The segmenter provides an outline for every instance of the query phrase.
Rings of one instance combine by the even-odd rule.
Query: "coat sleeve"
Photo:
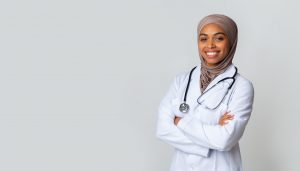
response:
[[[210,125],[204,124],[193,116],[193,114],[188,115],[181,119],[177,125],[185,134],[189,138],[194,142],[199,145],[212,149],[223,151],[229,151],[232,147],[236,145],[242,136],[247,123],[250,117],[252,111],[252,107],[254,96],[254,90],[251,82],[247,80],[243,81],[237,86],[232,95],[231,101],[228,105],[228,111],[234,115],[234,119],[227,124],[223,126],[217,124],[215,125]]]
[[[178,90],[178,82],[175,78],[165,97],[163,99],[160,104],[158,112],[158,119],[157,123],[156,136],[163,141],[171,145],[175,148],[184,152],[201,156],[206,157],[208,156],[209,149],[208,148],[197,145],[184,135],[184,134],[174,123],[175,114],[172,111],[172,107],[171,100],[175,97]]]

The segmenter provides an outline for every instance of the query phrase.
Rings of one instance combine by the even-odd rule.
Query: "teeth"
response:
[[[217,54],[217,52],[207,52],[207,55],[212,56]]]

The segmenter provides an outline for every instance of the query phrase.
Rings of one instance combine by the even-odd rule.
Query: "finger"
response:
[[[231,114],[227,112],[222,115],[229,115]]]
[[[225,121],[220,124],[222,126],[223,126],[229,123],[229,121]]]
[[[235,115],[229,112],[231,111],[227,112],[224,114],[233,116]]]
[[[219,123],[225,123],[230,121],[234,119],[232,118],[223,118],[219,120]]]
[[[233,114],[229,113],[225,113],[225,114],[221,116],[235,116]]]
[[[219,121],[219,123],[225,124],[229,122],[230,121],[232,120],[230,119],[225,120]]]
[[[229,119],[230,117],[230,119],[234,119],[234,115],[230,115]]]
[[[235,117],[231,115],[224,115],[226,116],[222,116],[221,119],[233,119]]]
[[[228,119],[221,119],[219,122],[223,123],[231,120],[230,118]]]
[[[228,114],[229,115],[225,115],[224,118],[234,118],[234,115]]]
[[[234,119],[234,116],[229,116],[224,119],[230,119],[230,120]]]
[[[224,119],[224,121],[229,121],[234,119],[232,118],[228,118]]]
[[[227,114],[225,115],[230,114],[231,111],[226,111],[224,115]]]

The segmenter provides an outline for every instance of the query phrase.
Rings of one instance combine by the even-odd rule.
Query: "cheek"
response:
[[[229,47],[229,42],[227,40],[224,44],[224,51],[228,53],[230,48],[229,49],[230,45]]]
[[[227,45],[224,50],[225,55],[227,56],[229,52],[229,47]]]
[[[202,55],[204,47],[204,46],[199,43],[198,44],[198,49]]]
[[[220,48],[221,50],[222,48],[222,54],[226,56],[227,56],[227,55],[229,52],[229,46],[227,44],[223,44],[219,46]]]

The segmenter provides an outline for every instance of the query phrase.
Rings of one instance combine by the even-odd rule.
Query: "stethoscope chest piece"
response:
[[[189,111],[189,105],[184,102],[185,103],[180,104],[179,109],[181,112],[186,113]]]

